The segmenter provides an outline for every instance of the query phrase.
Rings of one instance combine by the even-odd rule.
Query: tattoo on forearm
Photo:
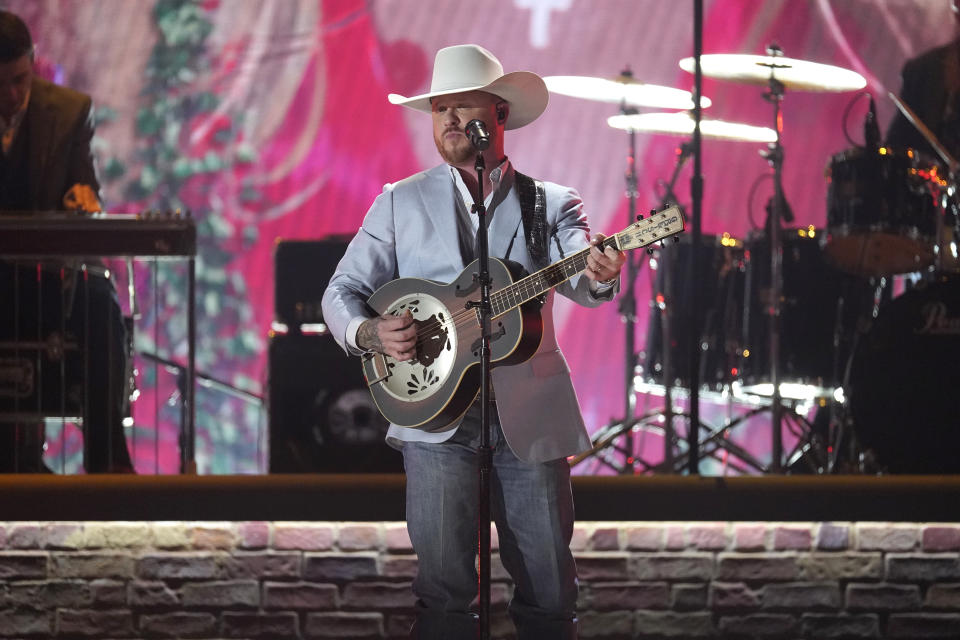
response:
[[[372,318],[362,323],[358,329],[356,339],[357,345],[363,349],[376,351],[382,353],[383,351],[383,345],[378,334],[379,318]]]

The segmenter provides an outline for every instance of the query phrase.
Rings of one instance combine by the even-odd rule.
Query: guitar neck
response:
[[[491,294],[491,308],[494,316],[505,313],[543,294],[583,271],[587,268],[587,258],[590,251],[588,247],[510,285]],[[639,220],[620,232],[604,239],[597,247],[602,251],[608,246],[623,251],[646,246],[652,243],[682,232],[684,228],[684,218],[680,207],[675,205],[663,211],[655,213],[648,218]]]
[[[588,247],[557,262],[552,264],[545,268],[491,294],[491,309],[494,316],[505,313],[545,293],[583,271],[587,268],[587,257],[591,248]],[[617,248],[616,236],[611,236],[598,245],[601,251],[608,247]]]

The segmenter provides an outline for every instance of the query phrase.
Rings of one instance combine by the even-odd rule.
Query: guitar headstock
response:
[[[643,247],[680,233],[685,229],[685,219],[681,208],[676,204],[662,211],[654,213],[647,217],[632,224],[620,233],[615,234],[618,247],[622,250],[628,250]]]

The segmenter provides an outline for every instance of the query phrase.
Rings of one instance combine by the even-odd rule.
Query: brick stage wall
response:
[[[411,582],[416,566],[404,523],[181,522],[0,522],[0,638],[404,638],[411,621]],[[816,523],[656,523],[584,522],[577,524],[574,543],[581,581],[581,638],[960,638],[960,524]],[[494,556],[492,637],[513,637],[505,611],[511,586]]]

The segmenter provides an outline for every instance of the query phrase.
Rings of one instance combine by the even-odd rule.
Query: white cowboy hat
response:
[[[504,74],[502,65],[492,53],[477,45],[469,44],[446,47],[436,53],[430,93],[407,97],[389,93],[388,98],[391,103],[406,106],[420,111],[431,112],[431,98],[439,96],[475,90],[481,90],[495,95],[508,102],[510,107],[505,129],[517,129],[532,122],[542,114],[548,102],[548,91],[544,82],[539,76],[531,72],[521,71]]]

